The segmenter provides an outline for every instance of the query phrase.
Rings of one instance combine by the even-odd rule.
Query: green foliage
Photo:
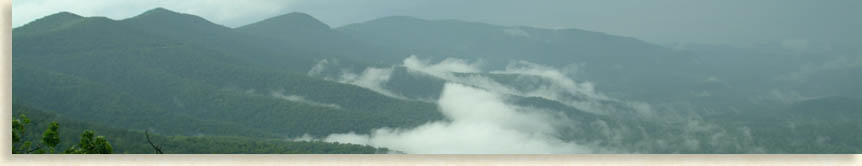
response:
[[[60,142],[58,131],[59,129],[59,124],[56,122],[51,122],[51,126],[47,128],[43,135],[42,134],[41,144],[37,144],[36,147],[32,147],[33,143],[30,140],[31,134],[26,131],[26,126],[30,124],[31,120],[24,114],[20,114],[18,118],[12,121],[12,153],[15,154],[41,153],[53,153],[56,147]],[[45,148],[48,148],[46,152]]]
[[[31,120],[27,116],[22,114],[16,119],[12,120],[12,153],[23,153],[28,151],[31,143],[30,141],[26,141],[25,136],[26,127],[25,126],[29,124]]]
[[[95,136],[95,132],[91,130],[85,130],[81,135],[79,144],[68,149],[63,153],[72,154],[108,154],[112,153],[113,149],[110,143],[106,140],[104,136]]]
[[[860,101],[846,98],[829,98],[786,104],[752,104],[751,98],[775,88],[799,88],[811,96],[859,95],[859,68],[836,69],[825,74],[817,72],[807,80],[779,82],[773,76],[811,62],[806,57],[775,58],[772,53],[707,51],[682,57],[678,52],[633,39],[573,29],[555,30],[522,27],[517,28],[453,21],[431,21],[405,17],[393,17],[332,29],[307,15],[294,13],[233,29],[212,23],[202,18],[158,8],[129,19],[116,20],[100,17],[82,17],[69,13],[57,13],[13,30],[13,113],[19,117],[12,121],[13,153],[54,153],[57,147],[71,147],[68,153],[152,153],[142,130],[154,131],[153,141],[163,147],[166,153],[385,153],[389,150],[366,146],[318,142],[287,141],[283,138],[310,134],[316,137],[353,131],[362,134],[380,127],[409,128],[443,118],[433,103],[393,99],[363,88],[310,77],[305,74],[318,60],[333,58],[362,69],[368,63],[399,64],[407,53],[470,59],[486,59],[491,67],[503,68],[512,60],[525,60],[560,67],[578,62],[578,80],[594,81],[598,92],[606,92],[610,96],[662,104],[691,106],[693,116],[684,116],[674,121],[637,116],[599,115],[584,112],[563,104],[538,97],[511,97],[516,103],[560,111],[574,121],[559,134],[565,140],[596,142],[597,146],[631,149],[635,152],[666,153],[755,153],[762,148],[769,153],[858,153],[860,149]],[[386,87],[411,97],[436,98],[445,81],[414,74],[398,67]],[[518,81],[521,76],[501,74],[483,74],[493,80],[526,88],[546,82]],[[272,91],[301,96],[311,101],[340,105],[336,108],[280,99],[272,96]],[[41,135],[31,128],[47,128],[36,145],[31,140]],[[531,37],[513,37],[508,30],[522,31]],[[701,130],[697,124],[702,120],[715,127]],[[62,123],[64,132],[59,132],[59,124],[51,121]],[[690,146],[669,143],[696,143]],[[105,136],[95,136],[95,129]]]
[[[18,119],[13,120],[13,141],[12,154],[21,154],[36,153],[40,154],[45,153],[54,153],[57,147],[61,142],[59,131],[59,123],[55,121],[51,122],[45,131],[42,135],[41,143],[34,148],[30,149],[32,144],[28,139],[32,134],[25,132],[26,131],[24,126],[30,123],[30,119],[24,114],[20,114]],[[112,152],[112,148],[110,144],[104,136],[99,136],[94,138],[94,131],[90,130],[85,130],[81,136],[81,141],[77,146],[73,146],[67,149],[64,153],[89,154],[109,154]],[[29,112],[29,110],[20,110],[23,109],[29,109],[25,107],[13,107],[13,108],[18,109],[18,112]]]
[[[256,137],[239,137],[233,136],[229,137],[217,136],[177,136],[155,135],[151,134],[153,142],[162,147],[164,153],[175,154],[218,153],[246,154],[250,153],[271,154],[292,154],[315,153],[319,154],[338,153],[348,153],[352,154],[363,153],[389,153],[388,149],[360,145],[318,142],[288,141],[281,139],[272,139]],[[113,153],[130,154],[146,154],[153,153],[152,147],[148,144],[144,131],[131,130],[109,127],[58,116],[54,113],[32,108],[24,105],[15,99],[13,103],[13,115],[19,116],[27,114],[37,128],[49,128],[52,124],[39,122],[55,121],[63,124],[63,132],[59,133],[60,143],[57,147],[71,147],[61,152],[76,153],[93,153],[109,151]],[[32,132],[23,134],[28,138],[38,136]],[[101,136],[95,136],[94,130],[98,130]],[[100,139],[100,137],[109,139]]]
[[[58,131],[59,129],[59,124],[56,122],[51,122],[50,127],[47,129],[45,131],[42,138],[42,143],[48,147],[49,149],[49,153],[53,153],[54,152],[57,145],[59,144],[60,140]]]
[[[139,130],[150,129],[156,133],[174,135],[213,135],[276,138],[300,136],[304,134],[319,136],[331,133],[356,131],[362,133],[381,127],[414,126],[443,117],[437,112],[434,104],[393,99],[359,87],[312,78],[303,74],[315,63],[315,59],[325,57],[342,57],[346,55],[332,52],[323,44],[311,50],[304,46],[300,48],[284,47],[283,39],[263,39],[211,23],[198,17],[155,8],[142,15],[121,21],[108,20],[78,23],[58,29],[14,37],[13,71],[15,96],[28,104],[49,110],[63,110],[60,115],[106,125]],[[289,95],[298,95],[317,102],[337,104],[344,109],[337,109],[275,98],[270,93],[280,90]],[[43,31],[37,22],[13,30],[17,32]],[[61,22],[65,19],[91,19],[86,18],[56,17],[45,21]],[[327,33],[339,33],[328,29],[322,29]]]

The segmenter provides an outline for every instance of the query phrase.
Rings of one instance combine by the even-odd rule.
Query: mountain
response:
[[[296,38],[298,39],[309,38],[310,35],[315,37],[323,35],[331,35],[335,32],[327,25],[307,14],[303,13],[294,12],[270,18],[254,23],[237,28],[237,30],[259,35],[268,37],[284,39]]]
[[[314,63],[317,59],[331,55],[325,52],[317,57],[308,55],[315,50],[309,50],[302,47],[289,45],[285,41],[248,35],[230,28],[210,22],[200,17],[176,12],[161,8],[155,8],[132,18],[121,20],[122,24],[138,31],[142,31],[152,36],[215,51],[221,52],[238,60],[245,62],[275,69],[290,70],[297,72],[303,72],[311,68],[310,63]]]
[[[643,100],[664,100],[672,98],[689,97],[690,91],[700,91],[696,88],[677,90],[682,85],[699,84],[703,79],[703,67],[694,64],[696,57],[636,39],[577,29],[547,29],[519,26],[503,26],[454,20],[427,20],[404,16],[392,16],[344,26],[336,29],[361,41],[407,54],[412,54],[438,61],[447,57],[481,61],[484,68],[491,70],[505,68],[512,62],[523,60],[555,67],[574,67],[578,70],[579,78],[597,83],[600,90],[612,94],[629,94],[619,96]]]
[[[154,40],[146,34],[132,29],[113,20],[103,17],[81,17],[67,12],[63,12],[42,18],[12,30],[14,42],[13,46],[15,55],[30,56],[40,56],[64,54],[70,52],[79,52],[93,50],[99,50],[129,47],[161,45],[166,41]]]
[[[632,38],[576,29],[548,29],[519,26],[503,26],[453,20],[429,20],[400,16],[389,17],[333,28],[305,13],[288,13],[236,28],[226,27],[196,16],[157,7],[129,19],[115,20],[103,17],[84,17],[65,12],[50,15],[14,29],[12,37],[12,85],[15,114],[31,114],[43,121],[57,120],[69,125],[70,133],[63,134],[64,139],[74,139],[74,133],[84,129],[96,129],[115,140],[121,152],[148,153],[148,147],[141,143],[141,131],[149,131],[173,153],[380,153],[375,147],[344,144],[284,141],[306,136],[321,138],[337,133],[369,134],[378,128],[401,134],[418,126],[462,123],[457,119],[445,115],[438,101],[449,84],[463,84],[466,88],[494,93],[493,103],[524,113],[553,117],[553,129],[546,132],[562,141],[597,148],[596,152],[667,153],[787,153],[823,152],[842,153],[858,152],[858,134],[847,134],[862,127],[854,121],[859,115],[858,85],[859,58],[836,56],[819,56],[816,51],[795,52],[773,47],[758,49],[716,48],[669,49]]]
[[[261,38],[283,41],[280,47],[286,46],[308,50],[307,54],[312,55],[318,60],[324,59],[323,57],[327,57],[340,59],[342,63],[350,63],[363,66],[372,65],[391,64],[399,61],[406,56],[383,48],[373,46],[355,39],[346,34],[335,30],[311,16],[304,13],[294,12],[270,18],[247,25],[236,28],[235,30]]]
[[[56,14],[41,18],[34,21],[21,27],[29,27],[20,29],[26,29],[17,31],[14,35],[36,35],[40,33],[49,32],[64,28],[72,25],[81,21],[84,17],[71,13],[67,12],[61,12]]]
[[[230,28],[213,23],[203,18],[198,16],[171,11],[164,8],[154,8],[131,18],[122,21],[131,25],[135,25],[139,28],[145,28],[157,34],[163,34],[167,36],[172,36],[178,38],[186,38],[194,36],[207,35],[211,35],[214,33],[228,33],[229,35]],[[181,31],[184,29],[193,31]],[[179,33],[181,32],[188,32],[186,33]]]
[[[404,16],[395,16],[377,19],[362,23],[352,24],[337,29],[366,42],[393,48],[403,48],[415,54],[429,56],[456,57],[473,59],[482,58],[494,62],[498,59],[518,59],[557,66],[570,64],[578,61],[589,60],[593,57],[647,57],[667,55],[671,55],[670,50],[631,38],[614,36],[601,33],[572,29],[555,30],[526,27],[508,27],[479,23],[467,22],[452,20],[426,20]]]
[[[418,125],[441,117],[433,104],[393,99],[360,87],[312,78],[305,75],[305,70],[298,71],[278,69],[253,58],[272,57],[283,59],[280,64],[300,63],[311,67],[315,62],[292,58],[310,55],[284,56],[272,54],[267,50],[238,54],[238,50],[254,50],[251,42],[243,44],[230,44],[231,42],[246,41],[259,38],[203,21],[199,17],[180,14],[162,9],[153,9],[139,16],[117,21],[103,18],[80,18],[88,21],[49,31],[41,31],[50,19],[42,19],[22,27],[14,29],[12,33],[25,32],[39,32],[34,35],[15,35],[13,49],[14,97],[26,104],[47,110],[56,110],[58,115],[90,121],[100,125],[113,126],[139,130],[148,128],[171,135],[199,135],[266,137],[296,137],[306,134],[318,136],[338,132],[366,132],[373,128]],[[298,96],[305,100],[289,100],[278,96]],[[325,103],[340,106],[335,108],[318,105],[312,103]],[[269,50],[285,49],[273,46]],[[193,27],[197,29],[176,28]]]

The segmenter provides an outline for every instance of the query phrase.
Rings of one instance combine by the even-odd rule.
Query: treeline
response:
[[[45,129],[51,129],[55,121],[58,126],[57,130],[52,130],[57,133],[56,150],[52,152],[45,147],[41,152],[46,153],[87,153],[86,149],[100,150],[91,146],[83,146],[82,142],[88,142],[95,143],[102,139],[110,145],[112,153],[144,154],[156,152],[148,142],[144,131],[134,131],[96,125],[85,122],[64,118],[51,113],[20,104],[13,104],[13,115],[20,118],[22,114],[30,121],[25,131],[20,135],[21,139],[33,142],[28,153],[37,153],[35,144],[41,144]],[[266,139],[242,137],[207,136],[180,136],[152,135],[152,142],[160,146],[164,153],[173,154],[220,153],[228,153],[245,154],[249,153],[274,154],[347,154],[390,153],[387,148],[375,148],[371,146],[313,141],[292,141],[281,139]]]

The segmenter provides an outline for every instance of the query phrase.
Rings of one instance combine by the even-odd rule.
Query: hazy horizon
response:
[[[511,26],[528,26],[546,28],[573,28],[631,37],[658,44],[687,43],[722,44],[739,46],[787,41],[811,40],[817,42],[846,43],[856,43],[862,35],[855,29],[862,29],[862,21],[852,17],[862,15],[860,8],[862,1],[843,0],[815,1],[794,0],[790,1],[693,1],[662,0],[645,2],[639,1],[559,1],[553,0],[537,2],[509,1],[471,1],[467,2],[418,0],[410,1],[343,1],[339,0],[317,1],[289,0],[285,1],[265,0],[236,2],[232,1],[105,1],[83,4],[68,0],[35,0],[31,1],[15,1],[12,6],[13,14],[13,27],[18,27],[31,21],[57,12],[66,11],[86,16],[104,16],[114,19],[125,19],[156,7],[161,7],[180,12],[201,16],[215,23],[231,27],[236,27],[256,22],[271,17],[292,12],[308,13],[333,27],[362,22],[388,16],[411,16],[426,19],[453,19]]]
[[[740,154],[745,153],[829,154],[862,153],[862,76],[862,39],[859,35],[858,1],[722,1],[700,2],[664,0],[645,2],[544,1],[540,3],[508,1],[339,1],[168,1],[89,1],[84,4],[66,0],[18,2],[14,9],[16,24],[43,17],[12,30],[13,117],[13,153],[225,154],[344,154],[497,154],[654,153]]]

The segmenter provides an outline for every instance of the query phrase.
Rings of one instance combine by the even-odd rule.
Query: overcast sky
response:
[[[61,11],[67,11],[86,16],[106,16],[113,19],[125,19],[155,7],[163,7],[175,11],[197,15],[226,26],[235,27],[261,20],[265,18],[295,11],[308,13],[334,27],[365,21],[380,17],[398,15],[412,16],[429,19],[455,19],[505,25],[518,25],[553,28],[576,28],[632,37],[656,43],[688,42],[743,45],[786,40],[813,40],[858,43],[862,37],[859,31],[862,27],[862,0],[643,0],[356,0],[139,0],[24,0],[12,2],[13,28],[36,19]]]

